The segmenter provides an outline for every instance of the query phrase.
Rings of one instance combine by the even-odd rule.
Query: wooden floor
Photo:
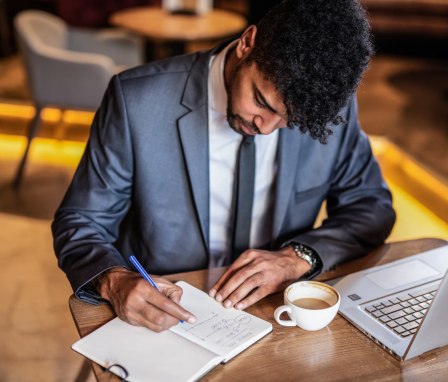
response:
[[[12,189],[11,182],[18,158],[0,151],[0,259],[2,263],[0,270],[0,382],[74,381],[82,365],[82,358],[70,351],[70,344],[78,338],[68,310],[67,301],[71,291],[64,275],[58,270],[51,243],[50,222],[73,173],[73,165],[30,163],[22,188],[17,192]],[[403,148],[439,178],[446,181],[448,176],[448,66],[446,61],[437,60],[396,58],[389,56],[380,56],[375,58],[359,92],[360,120],[367,132],[386,136]],[[65,138],[85,142],[89,127],[85,124],[63,126],[56,120],[48,118],[40,136]],[[0,60],[0,102],[27,102],[26,88],[14,89],[14,81],[8,76],[4,77],[5,69]],[[30,115],[4,115],[0,107],[0,134],[19,135],[24,133]],[[20,60],[16,60],[14,71],[20,80]]]

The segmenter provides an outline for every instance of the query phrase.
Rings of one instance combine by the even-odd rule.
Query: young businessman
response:
[[[384,182],[365,135],[359,128],[355,91],[372,53],[368,27],[363,10],[356,0],[286,0],[274,7],[258,25],[247,28],[239,39],[208,52],[200,52],[149,64],[126,71],[113,78],[95,117],[86,151],[53,223],[54,243],[60,266],[66,273],[77,296],[90,302],[109,301],[119,317],[131,323],[159,331],[176,324],[179,319],[194,321],[194,316],[179,305],[181,290],[160,276],[154,276],[161,293],[134,272],[128,257],[133,253],[150,273],[157,275],[224,265],[231,266],[210,291],[210,295],[228,307],[243,309],[300,277],[311,277],[341,262],[363,255],[384,241],[393,226],[395,217],[391,204],[391,196]],[[319,228],[313,226],[321,205],[325,200],[328,217]],[[243,211],[249,211],[249,221],[242,219]]]

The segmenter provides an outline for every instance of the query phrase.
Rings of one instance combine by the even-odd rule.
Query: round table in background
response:
[[[177,44],[177,50],[184,50],[184,44],[194,42],[213,42],[225,39],[236,35],[246,27],[247,21],[243,16],[226,10],[214,9],[207,13],[202,15],[171,14],[160,8],[154,7],[137,7],[119,11],[113,14],[110,19],[111,24],[128,30],[143,36],[152,41],[158,43],[164,43]]]

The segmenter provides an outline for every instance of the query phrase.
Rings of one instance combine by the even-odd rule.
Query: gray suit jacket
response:
[[[109,268],[118,266],[131,267],[127,257],[134,253],[151,273],[163,274],[207,268],[209,261],[209,184],[207,83],[210,52],[200,52],[134,68],[113,78],[94,120],[87,148],[53,223],[54,245],[60,266],[65,272],[78,296],[83,297],[84,286],[92,279]],[[272,226],[273,240],[268,247],[275,249],[291,240],[313,247],[322,257],[324,271],[338,263],[362,255],[383,242],[392,228],[395,216],[391,204],[391,195],[384,182],[366,136],[359,128],[356,101],[354,96],[339,113],[349,122],[344,126],[336,126],[328,144],[323,145],[298,131],[285,128],[280,130],[278,153],[278,168]],[[320,228],[312,229],[323,200],[327,201],[328,218]]]

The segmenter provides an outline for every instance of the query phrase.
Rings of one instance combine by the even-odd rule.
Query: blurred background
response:
[[[50,225],[54,213],[63,196],[84,149],[92,119],[108,80],[115,73],[127,67],[181,53],[211,48],[221,41],[237,36],[247,24],[256,23],[276,1],[224,0],[189,2],[187,8],[180,8],[172,15],[162,9],[159,0],[0,0],[0,299],[0,381],[70,381],[93,380],[81,357],[70,350],[70,346],[78,337],[67,304],[71,291],[63,273],[58,269],[53,252]],[[448,239],[448,0],[362,0],[371,23],[376,53],[358,91],[361,125],[368,134],[384,174],[393,192],[398,221],[389,241],[428,237]],[[195,8],[199,3],[206,8]]]

